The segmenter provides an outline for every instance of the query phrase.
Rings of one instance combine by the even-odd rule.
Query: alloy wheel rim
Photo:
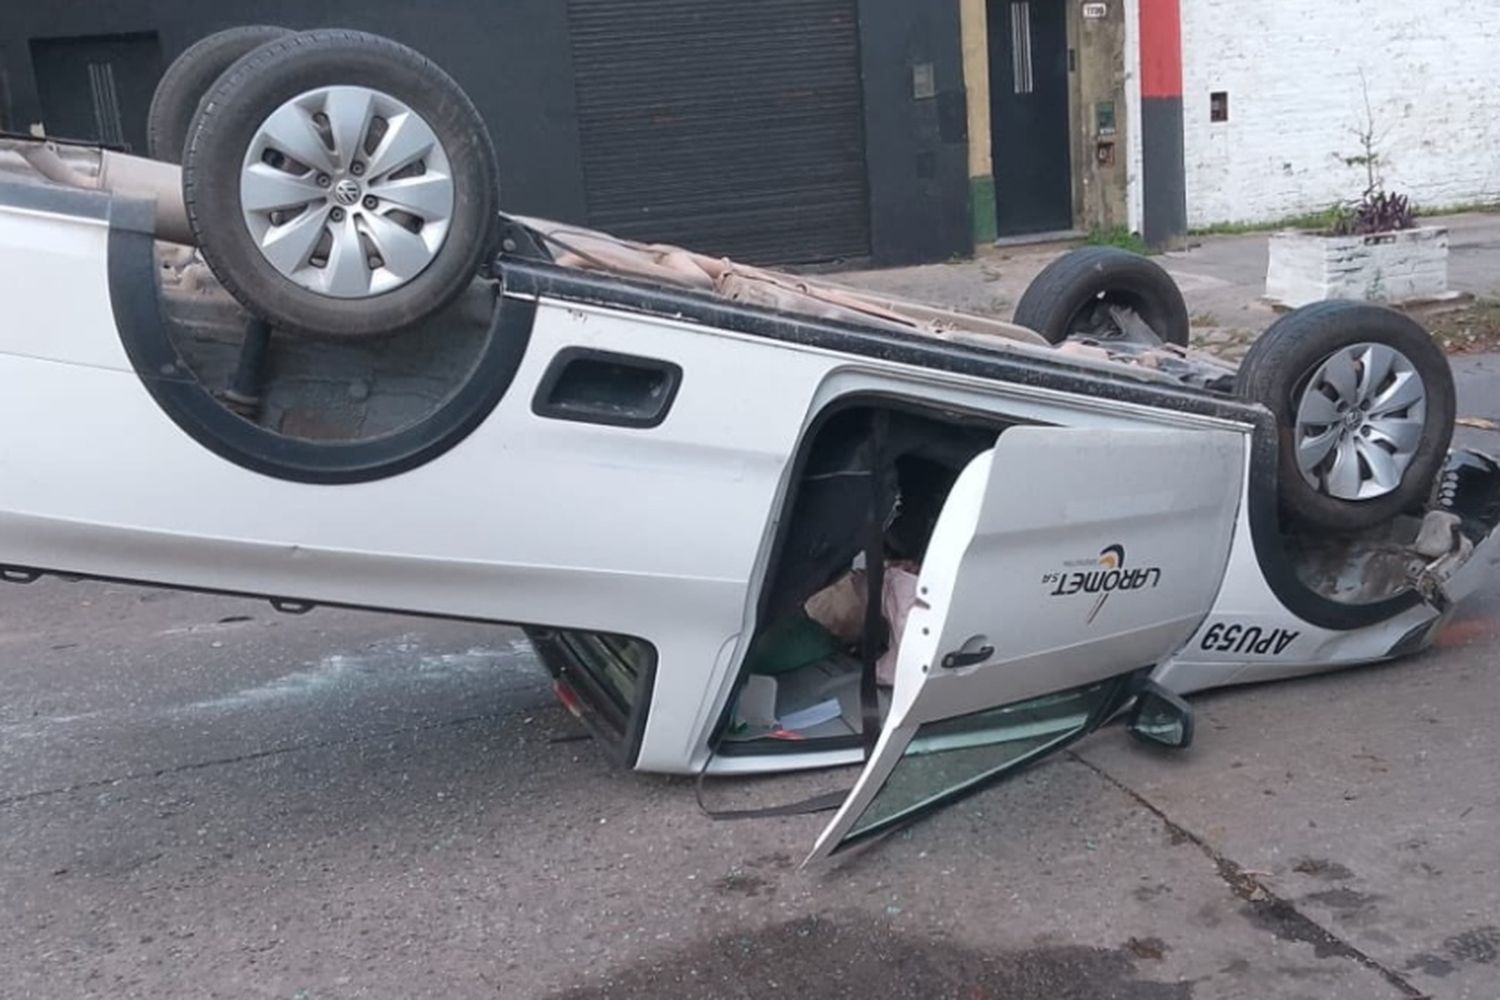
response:
[[[1421,444],[1426,424],[1427,387],[1411,361],[1399,351],[1384,344],[1361,343],[1339,349],[1319,365],[1296,399],[1295,441],[1297,466],[1304,479],[1317,490],[1339,500],[1358,501],[1382,498],[1398,489]]]
[[[306,290],[336,298],[357,299],[393,291],[415,279],[437,256],[449,235],[455,202],[454,182],[447,152],[429,124],[403,102],[381,91],[358,86],[330,86],[307,91],[283,103],[259,126],[247,150],[239,179],[242,217],[261,254],[281,274]]]

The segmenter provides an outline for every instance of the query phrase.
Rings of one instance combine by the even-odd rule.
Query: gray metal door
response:
[[[998,232],[1001,236],[1065,230],[1072,227],[1072,190],[1069,136],[1068,53],[1065,0],[991,0],[988,5],[993,160],[996,192]]]
[[[569,18],[588,213],[591,225],[630,238],[677,243],[710,252],[761,262],[812,262],[864,257],[869,254],[869,217],[865,164],[856,0],[569,0]]]

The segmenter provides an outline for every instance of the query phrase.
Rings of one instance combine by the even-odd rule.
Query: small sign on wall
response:
[[[935,73],[934,63],[929,62],[915,63],[912,68],[913,72],[913,98],[918,99],[928,99],[936,96]]]
[[[1083,4],[1082,9],[1082,16],[1086,19],[1103,19],[1108,17],[1108,4],[1104,2],[1088,2]]]
[[[1116,107],[1114,101],[1101,101],[1096,104],[1096,135],[1100,137],[1108,137],[1115,136],[1117,132],[1116,117]]]

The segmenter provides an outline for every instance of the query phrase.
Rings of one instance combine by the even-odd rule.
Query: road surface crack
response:
[[[1378,974],[1393,987],[1412,1000],[1431,1000],[1431,996],[1416,987],[1402,975],[1301,912],[1291,901],[1279,895],[1264,881],[1218,851],[1202,837],[1173,820],[1159,807],[1104,769],[1069,750],[1066,754],[1118,789],[1153,815],[1165,826],[1174,840],[1191,843],[1213,862],[1219,875],[1233,893],[1249,905],[1255,923],[1279,937],[1312,945],[1318,958],[1335,957],[1354,962]]]
[[[117,785],[126,782],[155,779],[171,775],[230,765],[253,762],[284,755],[314,750],[341,748],[369,741],[468,725],[500,718],[504,713],[494,712],[335,739],[303,741],[233,756],[186,763],[164,768],[132,772],[45,789],[41,789],[0,798],[0,808],[7,807],[49,797]]]

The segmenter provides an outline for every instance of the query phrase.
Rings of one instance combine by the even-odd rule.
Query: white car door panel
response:
[[[1012,428],[960,475],[935,528],[899,652],[897,675],[887,722],[867,768],[808,860],[825,857],[846,844],[968,791],[1088,730],[1119,701],[1126,678],[1167,658],[1189,638],[1212,605],[1225,566],[1241,491],[1245,437],[1233,431]]]
[[[677,600],[696,586],[727,611],[721,636],[735,634],[766,523],[811,398],[826,365],[821,359],[628,317],[542,304],[529,350],[510,390],[478,428],[446,453],[406,473],[370,482],[325,486],[280,480],[240,467],[197,443],[165,414],[134,373],[0,353],[0,373],[8,390],[0,402],[0,420],[28,432],[11,436],[0,459],[0,564],[333,602],[630,632],[636,605],[675,603],[686,613],[704,602]],[[540,418],[530,409],[537,383],[556,352],[578,344],[668,355],[685,369],[682,384],[666,422],[648,430]],[[765,383],[777,385],[785,406],[757,407]],[[104,312],[91,318],[89,333],[113,330]]]

